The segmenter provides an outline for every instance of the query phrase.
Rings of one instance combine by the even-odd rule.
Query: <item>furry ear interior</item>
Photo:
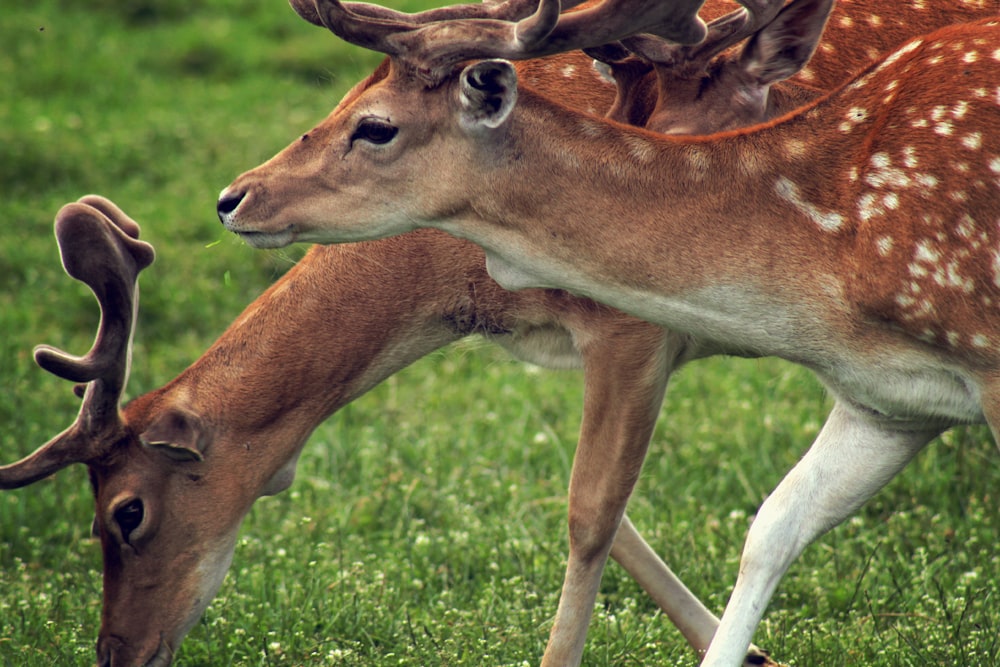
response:
[[[492,129],[499,127],[509,116],[517,100],[517,74],[510,62],[502,60],[484,60],[468,66],[462,72],[460,78],[460,96],[462,125],[473,130],[481,128]]]
[[[194,415],[177,409],[168,409],[159,415],[139,436],[141,444],[178,462],[199,462],[204,460],[205,439],[200,422]]]

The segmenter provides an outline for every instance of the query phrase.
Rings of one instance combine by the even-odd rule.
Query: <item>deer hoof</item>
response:
[[[743,667],[788,667],[773,660],[768,652],[762,649],[755,647],[751,647],[743,663]]]

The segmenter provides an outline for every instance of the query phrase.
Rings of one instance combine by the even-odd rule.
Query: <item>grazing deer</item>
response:
[[[837,400],[815,444],[761,507],[747,538],[736,586],[703,664],[714,666],[739,664],[771,596],[787,568],[809,543],[856,510],[937,435],[956,424],[987,422],[996,434],[1000,421],[1000,321],[990,314],[1000,296],[997,225],[1000,197],[1000,19],[948,27],[905,44],[842,88],[805,108],[760,127],[699,138],[671,138],[581,114],[517,86],[516,70],[504,60],[487,60],[460,67],[462,44],[456,39],[431,66],[374,29],[361,41],[367,19],[332,0],[316,0],[317,15],[333,32],[391,55],[390,76],[340,105],[328,119],[265,164],[239,177],[220,197],[219,213],[226,227],[257,247],[278,247],[297,241],[332,243],[388,236],[433,226],[484,246],[489,273],[508,289],[558,286],[715,345],[715,350],[748,356],[776,355],[813,369]],[[513,54],[508,40],[498,40],[497,53],[528,56],[545,47],[532,44]],[[416,41],[424,28],[403,25],[397,29]],[[484,40],[475,40],[476,57],[489,49]],[[441,45],[439,39],[422,44],[429,52]]]
[[[620,391],[632,397],[620,415],[588,410],[580,439],[602,445],[648,441],[666,380],[661,368],[664,330],[568,295],[539,290],[508,293],[487,277],[481,250],[459,239],[431,230],[348,248],[319,246],[254,302],[200,359],[167,385],[117,407],[127,381],[137,301],[137,274],[153,260],[153,248],[138,239],[140,227],[107,199],[91,195],[61,209],[55,229],[67,273],[92,287],[103,312],[93,349],[80,359],[44,345],[35,349],[38,364],[58,376],[81,384],[83,402],[76,423],[26,459],[0,468],[0,488],[23,487],[78,461],[88,465],[96,500],[95,531],[103,542],[105,599],[98,651],[98,665],[165,665],[218,589],[230,564],[239,525],[257,497],[278,493],[291,484],[299,452],[311,431],[333,412],[420,357],[470,333],[484,334],[520,355],[552,366],[584,366],[593,380],[588,386],[588,403],[604,404],[604,394]],[[706,645],[718,622],[652,552],[628,521],[624,519],[613,554],[665,610],[694,645]],[[211,505],[213,512],[189,513],[183,508]],[[368,298],[360,305],[355,295],[364,292]]]

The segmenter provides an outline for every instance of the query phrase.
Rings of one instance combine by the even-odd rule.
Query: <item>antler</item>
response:
[[[650,33],[679,43],[692,44],[700,42],[706,36],[706,27],[696,14],[704,0],[608,0],[578,11],[561,14],[561,9],[579,4],[579,0],[571,0],[564,6],[557,0],[540,0],[531,14],[529,0],[510,0],[500,4],[459,5],[416,14],[404,14],[382,7],[358,3],[346,5],[338,0],[303,0],[290,0],[292,6],[306,21],[324,26],[346,41],[393,56],[406,62],[431,83],[436,83],[459,61],[482,58],[527,59],[616,41],[637,33]]]
[[[40,345],[34,351],[36,364],[61,378],[87,384],[78,418],[70,427],[24,459],[0,468],[0,489],[18,488],[37,481],[72,463],[89,461],[101,455],[115,441],[114,434],[124,426],[118,411],[119,401],[128,377],[131,353],[131,343],[138,297],[137,279],[139,272],[154,261],[154,250],[150,244],[138,240],[139,226],[110,201],[100,196],[87,196],[62,208],[56,216],[55,231],[65,271],[72,277],[86,283],[93,291],[100,305],[101,317],[97,335],[90,351],[84,357],[76,357],[50,346]]]
[[[703,71],[711,59],[731,46],[756,33],[759,29],[772,21],[782,8],[783,2],[779,0],[737,0],[744,7],[708,22],[706,39],[696,45],[682,45],[665,41],[652,34],[634,35],[621,40],[621,45],[630,52],[650,63],[673,70],[677,74],[695,74]],[[622,61],[613,58],[622,55],[613,50],[597,49],[585,49],[590,56],[612,66]]]
[[[486,19],[514,21],[526,18],[532,14],[537,7],[537,0],[508,0],[501,2],[494,0],[486,0],[482,3],[453,5],[414,13],[407,13],[371,4],[359,2],[343,2],[343,7],[356,16],[395,22],[415,27],[438,21],[461,19]],[[320,27],[326,27],[321,18],[314,0],[289,0],[290,4],[300,16],[311,23]],[[568,0],[561,5],[563,10],[580,4],[580,0]]]

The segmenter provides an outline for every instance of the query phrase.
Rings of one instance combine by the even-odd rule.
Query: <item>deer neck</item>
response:
[[[437,241],[446,246],[462,243],[430,229],[397,238],[346,246],[316,247],[240,315],[202,357],[167,385],[127,405],[126,417],[137,431],[161,412],[174,407],[196,414],[210,433],[213,448],[243,448],[260,459],[246,471],[269,480],[283,465],[293,464],[304,441],[321,421],[389,376],[432,351],[476,328],[462,275],[469,267],[452,252],[429,249]],[[424,252],[412,252],[415,245],[425,248]]]
[[[790,270],[816,276],[831,275],[844,241],[836,230],[844,221],[825,194],[804,184],[814,169],[836,174],[837,166],[844,156],[809,153],[810,139],[818,129],[790,122],[747,135],[736,132],[705,138],[671,138],[598,120],[554,105],[537,96],[524,95],[511,134],[519,133],[508,152],[519,156],[517,162],[491,171],[464,219],[434,223],[485,247],[490,274],[508,289],[562,286],[575,293],[613,304],[639,317],[714,341],[734,340],[736,348],[775,354],[770,331],[789,320],[816,317],[808,312],[787,312],[794,300],[788,275]],[[765,322],[759,335],[745,333],[760,329],[759,312],[780,312],[781,323]],[[831,276],[831,298],[840,289]]]

